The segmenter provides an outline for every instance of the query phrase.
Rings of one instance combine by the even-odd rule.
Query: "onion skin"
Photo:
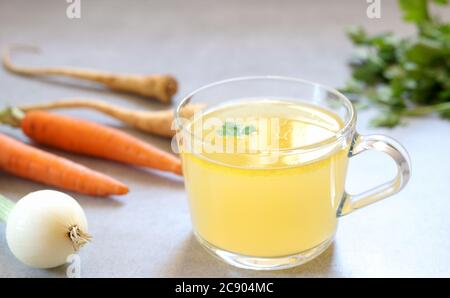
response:
[[[6,231],[6,237],[9,248],[16,258],[28,266],[35,268],[51,268],[60,266],[65,264],[69,255],[76,253],[76,247],[71,239],[69,235],[70,229],[75,226],[87,234],[88,226],[86,217],[82,208],[73,198],[68,195],[61,192],[49,190],[43,190],[28,194],[19,201],[13,208],[8,216]]]

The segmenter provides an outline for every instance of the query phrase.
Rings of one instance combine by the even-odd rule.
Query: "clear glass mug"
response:
[[[407,184],[411,171],[408,154],[404,148],[393,139],[380,135],[361,136],[355,130],[356,112],[351,102],[343,95],[334,89],[315,83],[293,78],[268,76],[229,79],[208,85],[193,92],[184,98],[176,109],[175,121],[178,145],[181,155],[194,233],[201,244],[216,257],[237,267],[260,270],[272,270],[290,268],[304,263],[319,255],[332,243],[337,227],[337,218],[397,193]],[[280,149],[275,148],[254,152],[245,152],[246,162],[241,164],[226,162],[235,158],[234,151],[218,154],[205,149],[206,137],[202,127],[196,131],[192,128],[206,115],[240,99],[257,103],[262,100],[275,99],[281,104],[285,101],[310,105],[335,114],[342,120],[342,127],[324,141],[306,146]],[[394,179],[360,194],[349,194],[344,190],[348,159],[367,150],[375,150],[388,154],[395,162],[399,171]],[[277,167],[275,160],[286,159],[291,161],[289,167]],[[264,167],[254,167],[253,162]],[[274,105],[273,109],[275,114],[278,107]]]

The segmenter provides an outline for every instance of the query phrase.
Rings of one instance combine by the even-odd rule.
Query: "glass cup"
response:
[[[361,136],[355,130],[356,112],[351,102],[343,95],[334,89],[315,83],[293,78],[269,76],[257,76],[231,79],[211,84],[196,90],[184,98],[176,109],[175,122],[178,146],[181,155],[194,233],[200,243],[211,253],[220,259],[237,267],[260,270],[272,270],[290,268],[304,263],[314,258],[326,250],[333,240],[337,226],[337,218],[397,193],[407,184],[411,171],[409,158],[405,149],[393,139],[380,135]],[[376,150],[387,154],[395,161],[398,171],[394,179],[360,194],[349,194],[344,190],[349,158],[367,150]],[[301,145],[280,145],[282,131],[276,129],[286,118],[285,111],[298,108],[313,121],[318,121],[318,115],[333,115],[327,123],[334,119],[341,125],[319,141]],[[273,142],[251,142],[252,136],[265,135],[253,131],[265,129],[262,125],[241,127],[228,119],[235,113],[238,118],[243,111],[251,109],[257,114],[270,115],[270,125]],[[319,137],[319,131],[311,130],[309,138]],[[307,132],[299,130],[291,132],[291,137]],[[245,103],[242,108],[228,109],[240,103]],[[236,144],[241,141],[248,147],[243,149]],[[232,146],[219,142],[233,140]]]

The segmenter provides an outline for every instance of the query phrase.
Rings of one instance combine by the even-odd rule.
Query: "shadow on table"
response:
[[[325,277],[337,274],[332,270],[333,260],[335,256],[335,246],[333,244],[323,253],[315,259],[301,266],[292,269],[271,271],[259,271],[247,270],[233,267],[217,259],[207,252],[198,242],[192,234],[180,245],[180,246],[171,261],[166,267],[164,276],[175,277],[255,277]]]
[[[49,269],[45,269],[47,274],[48,274],[48,277],[59,278],[64,278],[68,277],[67,274],[67,265],[63,265],[58,267]]]

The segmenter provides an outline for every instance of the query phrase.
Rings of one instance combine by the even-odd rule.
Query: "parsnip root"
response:
[[[151,134],[169,138],[174,136],[176,132],[172,129],[172,125],[174,118],[174,111],[170,109],[159,111],[142,111],[125,108],[98,100],[88,99],[68,99],[70,100],[55,101],[46,103],[24,106],[20,107],[20,110],[27,112],[37,110],[49,110],[69,108],[85,108],[95,110],[110,116],[132,127]],[[197,104],[189,104],[183,108],[182,116],[189,119],[195,112],[200,110],[204,106]]]
[[[26,50],[34,52],[39,52],[38,47],[21,45],[4,49],[3,56],[3,66],[9,71],[16,74],[27,76],[62,76],[69,77],[101,83],[112,90],[140,95],[141,96],[153,98],[163,103],[170,103],[173,95],[177,92],[177,82],[175,78],[169,75],[149,75],[127,74],[118,74],[90,69],[86,69],[69,67],[28,67],[16,65],[11,61],[10,55],[10,51],[15,50]]]

